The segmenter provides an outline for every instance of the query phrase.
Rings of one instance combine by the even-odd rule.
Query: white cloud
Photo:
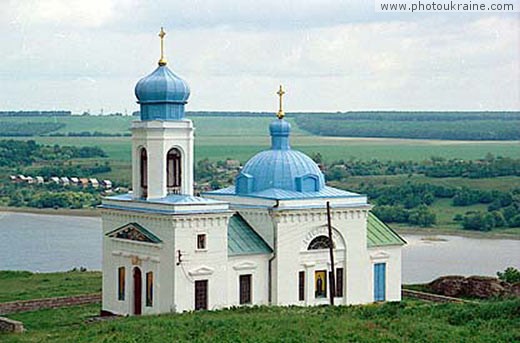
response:
[[[193,90],[189,105],[191,109],[228,110],[274,110],[276,106],[275,89],[281,81],[288,87],[287,110],[328,111],[362,109],[520,109],[520,81],[519,62],[520,30],[518,16],[477,15],[461,16],[439,15],[389,17],[373,12],[373,3],[338,1],[262,2],[245,0],[238,6],[225,1],[164,2],[150,1],[51,1],[40,1],[33,7],[10,1],[7,12],[1,14],[0,32],[3,42],[0,49],[0,104],[5,108],[69,108],[79,112],[104,107],[106,112],[136,109],[133,87],[138,78],[152,71],[158,58],[157,29],[163,24],[167,30],[167,55],[172,69],[187,79]]]

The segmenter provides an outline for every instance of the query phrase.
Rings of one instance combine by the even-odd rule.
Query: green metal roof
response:
[[[402,238],[395,232],[370,212],[369,214],[367,226],[367,244],[369,248],[373,247],[391,245],[403,245],[407,242]]]
[[[268,254],[272,252],[272,250],[267,244],[251,227],[239,214],[235,214],[229,219],[228,230],[228,255],[232,256],[235,255],[258,254]]]

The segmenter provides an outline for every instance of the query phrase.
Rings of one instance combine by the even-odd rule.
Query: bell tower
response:
[[[164,52],[164,42],[165,32],[162,27],[159,34],[161,53],[157,68],[149,75],[143,78],[136,84],[135,92],[140,108],[140,120],[132,122],[132,171],[133,199],[156,199],[163,198],[171,194],[193,195],[193,156],[194,128],[191,120],[185,118],[185,105],[190,95],[190,90],[187,83],[168,68]]]

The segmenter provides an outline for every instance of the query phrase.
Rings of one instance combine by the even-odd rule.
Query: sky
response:
[[[159,30],[162,25],[166,31],[165,50],[169,67],[190,84],[192,93],[186,110],[277,111],[277,86],[282,83],[286,89],[284,109],[288,112],[309,111],[400,110],[520,110],[520,13],[376,13],[373,0],[346,1],[336,0],[232,0],[177,0],[163,1],[153,0],[0,0],[0,110],[45,110],[62,109],[80,113],[88,111],[94,114],[115,112],[130,113],[138,109],[133,89],[137,81],[155,69],[159,58]]]

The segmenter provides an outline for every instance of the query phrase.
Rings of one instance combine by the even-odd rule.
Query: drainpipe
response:
[[[277,238],[277,225],[274,225],[273,230],[273,253],[268,262],[268,300],[269,304],[272,304],[272,263],[275,258],[276,258]],[[276,204],[272,207],[276,209],[279,205],[279,200],[276,200]],[[269,210],[271,217],[272,215],[272,209]]]

